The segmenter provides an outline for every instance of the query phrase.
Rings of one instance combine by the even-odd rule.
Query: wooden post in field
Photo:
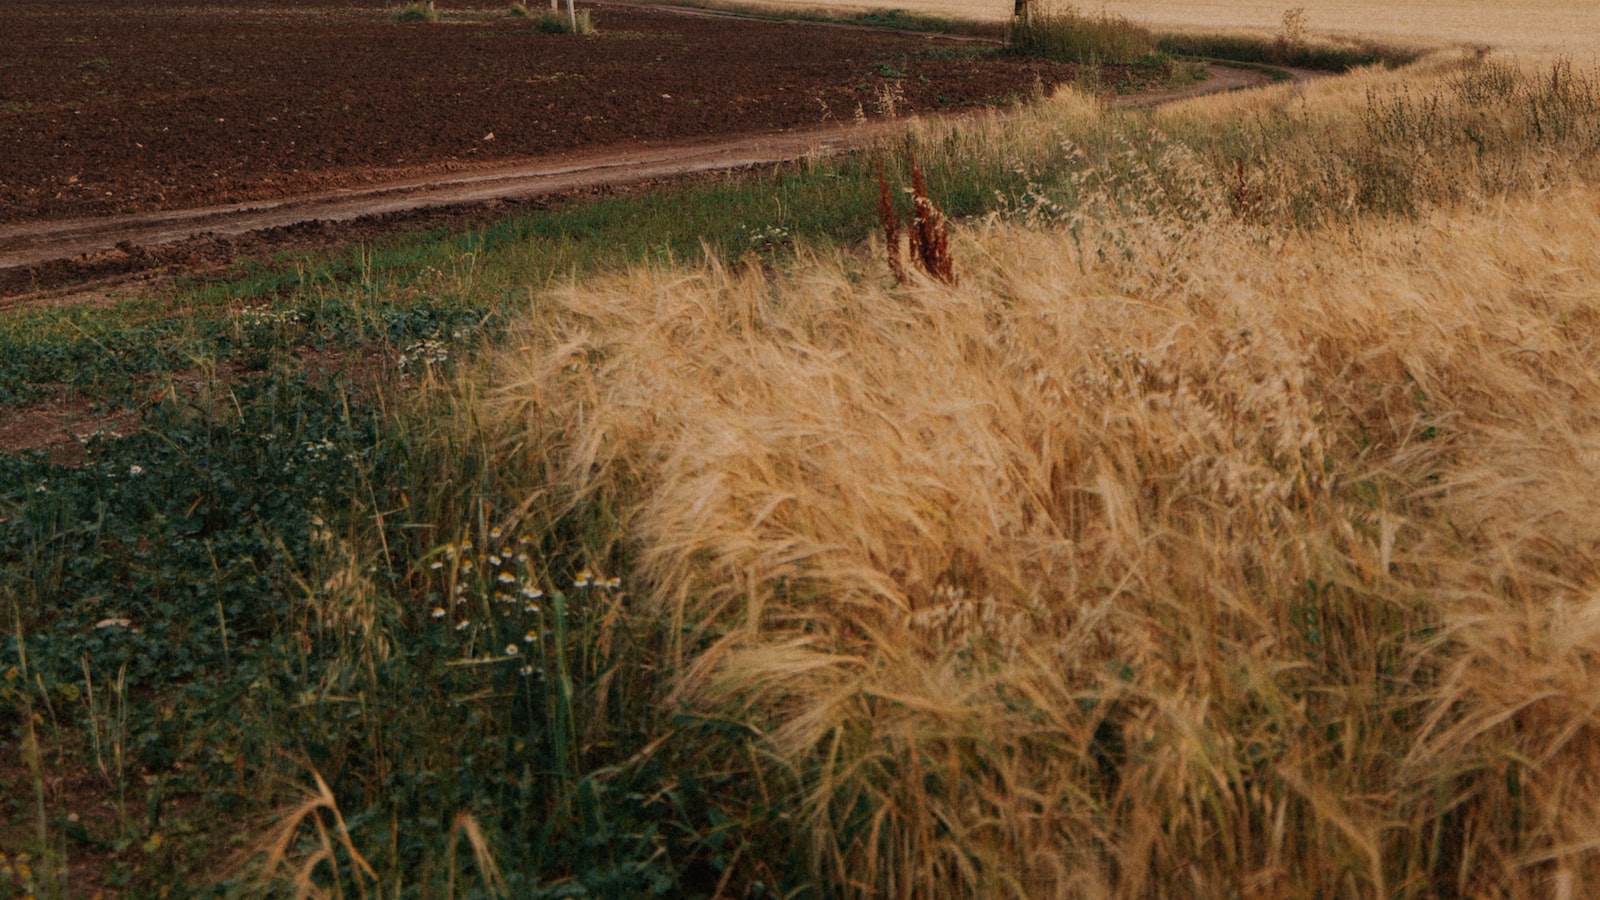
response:
[[[1029,11],[1029,0],[1014,0],[1014,18],[1021,20],[1027,20]]]
[[[574,0],[569,0],[567,2],[571,27],[571,33],[575,35],[577,34],[577,28],[576,24]]]

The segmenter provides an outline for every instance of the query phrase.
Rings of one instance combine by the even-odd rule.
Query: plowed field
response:
[[[1075,66],[998,55],[985,46],[901,33],[708,16],[632,6],[590,6],[598,33],[580,37],[539,33],[531,19],[510,16],[503,8],[471,10],[441,2],[442,22],[401,24],[385,3],[361,0],[254,0],[226,5],[164,0],[9,0],[0,50],[0,225],[283,197],[510,160],[724,134],[779,131],[838,121],[1002,103],[1076,77]],[[1121,70],[1109,76],[1137,78],[1140,70]]]

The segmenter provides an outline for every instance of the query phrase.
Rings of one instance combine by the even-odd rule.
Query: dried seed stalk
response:
[[[900,218],[893,202],[882,164],[881,159],[878,164],[878,179],[879,185],[878,214],[884,233],[889,266],[898,284],[903,284],[906,280],[906,271],[901,254],[900,235]]]
[[[922,270],[934,279],[948,285],[956,284],[949,247],[948,221],[929,196],[922,172],[913,157],[911,164],[913,190],[914,218],[910,232],[911,255]]]

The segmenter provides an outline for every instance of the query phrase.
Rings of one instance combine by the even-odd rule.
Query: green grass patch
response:
[[[395,20],[402,23],[435,22],[439,21],[439,14],[432,4],[427,2],[414,2],[405,5],[394,13]]]

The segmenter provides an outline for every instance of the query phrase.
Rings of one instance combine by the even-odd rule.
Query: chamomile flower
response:
[[[498,526],[491,528],[489,535],[490,539],[498,541],[502,535],[502,530]]]
[[[442,619],[446,614],[446,610],[440,606],[435,606],[431,612],[431,617],[435,619]]]
[[[444,565],[443,561],[435,560],[430,565],[430,569],[437,571],[442,569]]]
[[[491,554],[488,558],[488,563],[492,566],[499,567],[502,563],[502,558],[496,554]]]
[[[504,651],[507,656],[517,656],[520,652],[520,647],[515,643],[511,643],[506,646]]]
[[[520,594],[525,598],[531,600],[536,600],[544,597],[544,592],[537,588],[530,586],[526,586],[521,589]]]
[[[455,625],[457,631],[465,630],[470,624],[470,620],[467,619],[463,619]]]
[[[525,634],[522,640],[526,643],[534,643],[538,638],[538,631],[530,629]]]
[[[508,572],[502,572],[497,577],[497,581],[501,583],[515,583],[517,580],[516,576]]]
[[[590,586],[594,583],[594,576],[591,570],[586,568],[577,575],[574,582],[574,586],[578,588],[586,588]]]

